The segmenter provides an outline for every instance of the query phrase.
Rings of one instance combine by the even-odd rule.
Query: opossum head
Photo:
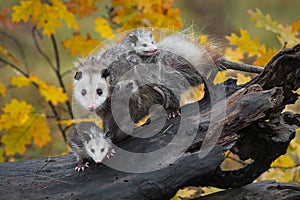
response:
[[[111,148],[111,144],[110,139],[105,136],[105,135],[101,130],[101,129],[95,126],[91,126],[89,130],[83,131],[83,133],[82,137],[84,137],[83,142],[86,153],[97,163],[101,163],[102,161],[109,152]]]
[[[154,38],[151,31],[146,31],[142,29],[141,30],[137,30],[132,32],[127,36],[133,47],[136,53],[143,56],[150,56],[156,54],[157,50],[157,46],[155,42]]]
[[[107,99],[109,95],[109,86],[108,82],[107,77],[110,74],[105,70],[100,71],[102,72],[92,71],[88,69],[80,68],[79,67],[79,71],[77,71],[74,77],[74,97],[76,100],[78,102],[89,111],[95,111],[95,109],[102,106],[103,104]]]

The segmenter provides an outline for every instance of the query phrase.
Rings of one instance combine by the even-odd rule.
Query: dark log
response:
[[[92,164],[86,171],[78,173],[74,169],[76,165],[76,159],[72,154],[44,159],[39,159],[9,163],[0,163],[0,196],[4,199],[137,199],[169,199],[175,194],[177,190],[185,186],[213,186],[221,188],[241,187],[252,182],[261,174],[267,170],[272,162],[281,155],[285,153],[290,141],[294,138],[295,130],[299,125],[299,115],[291,113],[281,113],[285,105],[294,103],[298,96],[293,91],[300,87],[300,44],[293,48],[284,50],[275,55],[262,73],[248,83],[238,87],[233,79],[217,86],[216,89],[225,90],[227,95],[226,99],[218,99],[213,105],[208,97],[198,102],[181,107],[184,116],[165,121],[161,118],[153,119],[151,123],[141,128],[136,128],[134,132],[136,136],[152,134],[157,129],[161,131],[149,138],[142,138],[130,137],[121,143],[117,144],[120,148],[131,152],[148,153],[157,151],[167,146],[172,148],[155,157],[141,157],[127,156],[116,149],[116,156],[100,165]],[[254,161],[240,169],[232,171],[223,171],[220,166],[224,158],[223,152],[229,149],[238,155],[243,161],[250,158]],[[221,130],[221,134],[209,154],[199,159],[200,148],[204,146],[208,136],[213,135]],[[244,191],[257,185],[253,184],[243,188],[230,190],[216,195],[228,195],[232,191]],[[121,171],[108,167],[114,165],[127,170]],[[222,108],[226,105],[226,116],[222,119]],[[158,170],[147,169],[155,162]],[[132,168],[138,172],[148,171],[144,173],[133,173]],[[197,134],[190,141],[192,132]],[[282,187],[276,187],[281,195]],[[192,143],[183,149],[182,144],[188,144]],[[215,121],[211,121],[211,116],[215,116]],[[299,193],[290,194],[299,197]],[[180,134],[180,140],[175,139]],[[292,188],[299,188],[298,184]],[[201,108],[199,113],[196,108]],[[261,192],[265,188],[261,186]],[[269,189],[267,185],[265,190]]]
[[[225,200],[223,199],[237,200],[244,199],[259,200],[263,199],[268,200],[274,199],[279,200],[292,200],[299,199],[300,197],[300,184],[296,183],[278,183],[274,181],[262,181],[248,185],[245,186],[241,188],[230,189],[228,190],[216,193],[199,198],[196,200]]]

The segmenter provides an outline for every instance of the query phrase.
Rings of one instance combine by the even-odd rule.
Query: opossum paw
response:
[[[175,112],[171,112],[169,113],[167,118],[170,119],[172,119],[178,116],[181,116],[181,113],[178,111],[173,111]]]
[[[75,170],[79,172],[80,172],[80,170],[84,171],[85,167],[88,168],[89,167],[89,163],[87,162],[85,163],[79,163],[77,167],[75,167]]]

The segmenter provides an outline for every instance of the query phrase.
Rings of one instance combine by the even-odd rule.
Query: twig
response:
[[[55,117],[56,121],[57,122],[59,122],[61,120],[60,116],[57,112],[54,105],[49,101],[48,103],[51,108],[52,111]],[[61,124],[57,123],[57,124],[58,127],[62,134],[63,138],[66,143],[67,140],[66,135],[66,131],[65,133],[64,129]]]
[[[74,71],[74,68],[70,68],[72,69],[67,70],[61,74],[61,76],[62,78],[67,75],[73,71]]]
[[[56,40],[54,36],[55,35],[51,35],[51,39],[53,47],[55,53],[56,67],[55,71],[58,79],[59,81],[59,83],[62,88],[64,93],[68,93],[66,91],[66,88],[62,79],[62,77],[60,73],[60,61],[57,45]],[[71,119],[73,119],[73,115],[70,102],[68,101],[65,102],[65,103],[67,107],[69,115],[70,115]]]
[[[255,73],[261,73],[264,69],[264,68],[251,65],[247,64],[245,64],[229,61],[224,58],[218,58],[216,62],[217,65],[220,65],[221,68],[224,68],[238,70],[246,72]]]
[[[32,36],[36,47],[38,51],[45,59],[49,64],[54,72],[56,71],[55,67],[51,60],[48,56],[40,47],[35,33],[37,29],[36,30],[36,26],[34,26],[32,30]]]
[[[45,167],[51,162],[55,162],[55,160],[53,160],[50,158],[48,158],[45,162],[45,164],[39,168],[36,172],[36,175],[38,175],[41,170]]]
[[[22,59],[24,63],[24,66],[26,70],[26,73],[29,74],[29,71],[27,62],[24,51],[20,43],[17,39],[12,36],[7,34],[8,33],[2,32],[0,32],[0,34],[1,34],[6,37],[12,40],[13,42],[14,40],[14,42],[20,51]]]
[[[0,61],[10,66],[17,71],[26,77],[29,77],[29,75],[18,67],[12,63],[8,61],[1,58],[0,57]]]

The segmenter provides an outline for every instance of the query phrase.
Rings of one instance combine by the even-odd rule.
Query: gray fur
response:
[[[97,163],[101,162],[107,155],[111,149],[111,142],[110,138],[106,137],[106,136],[96,124],[92,122],[81,122],[73,126],[69,134],[67,142],[76,156],[78,164],[77,170],[80,171],[81,169],[84,170],[84,167],[88,167],[88,163],[84,163],[85,160],[91,158]]]

